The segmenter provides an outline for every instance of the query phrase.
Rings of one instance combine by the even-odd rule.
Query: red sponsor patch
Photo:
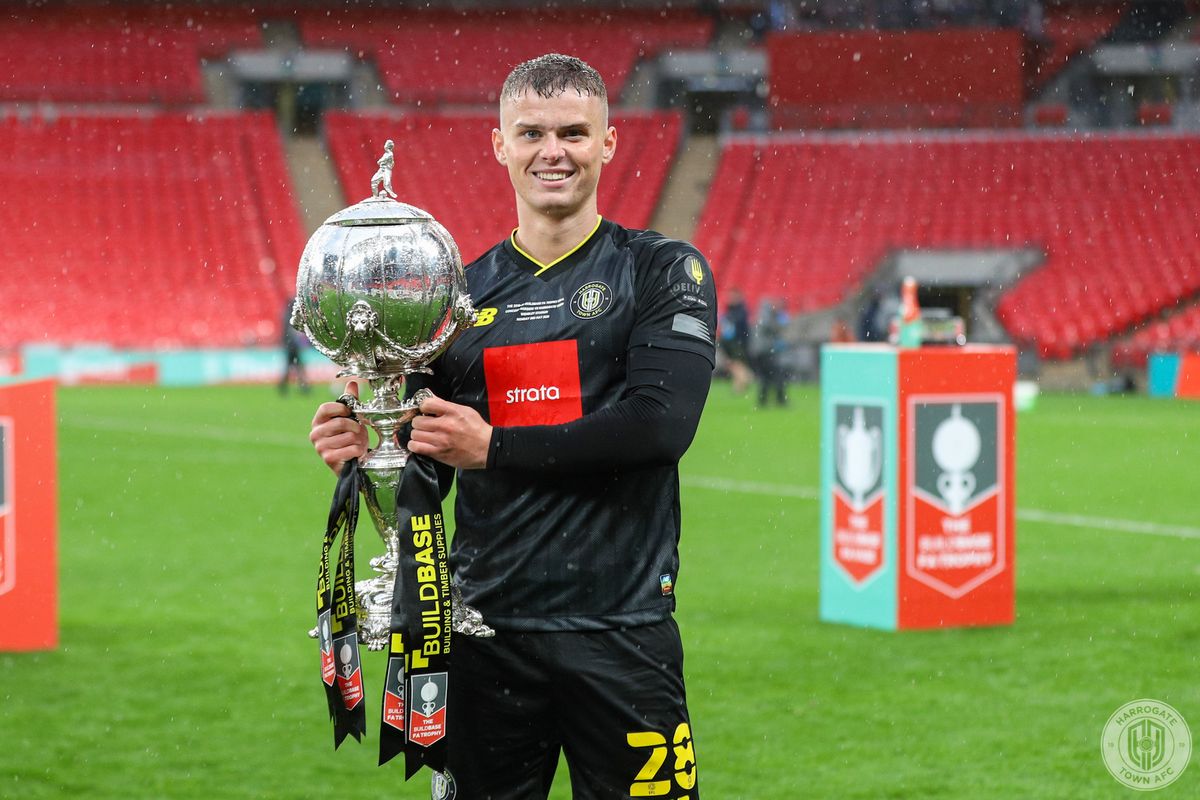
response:
[[[575,340],[559,341],[491,348],[484,350],[484,367],[488,395],[490,423],[497,426],[523,426],[565,423],[582,417],[582,409],[577,344]]]

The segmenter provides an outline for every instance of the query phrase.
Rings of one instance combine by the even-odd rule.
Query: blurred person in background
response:
[[[291,326],[291,318],[294,299],[290,299],[285,303],[282,322],[282,337],[281,341],[284,358],[284,370],[281,376],[278,386],[280,393],[286,395],[290,386],[292,375],[295,375],[296,382],[301,392],[306,393],[310,390],[304,369],[303,360],[303,349],[305,343],[300,333]]]
[[[764,409],[773,399],[782,407],[787,405],[785,357],[787,351],[786,332],[788,317],[781,305],[774,298],[762,298],[752,334],[752,353],[754,357],[754,369],[759,381],[758,406]]]
[[[752,382],[754,377],[748,364],[750,345],[750,322],[749,311],[741,291],[735,288],[728,291],[729,298],[719,322],[719,346],[726,359],[734,392],[739,395],[744,394]]]

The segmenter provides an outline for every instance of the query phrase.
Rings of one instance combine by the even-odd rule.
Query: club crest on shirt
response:
[[[455,780],[449,770],[445,769],[440,772],[434,770],[431,783],[431,796],[432,800],[454,800],[457,796],[457,788]]]
[[[591,281],[580,286],[571,298],[570,309],[574,316],[583,320],[593,319],[603,314],[611,307],[613,300],[613,295],[609,285],[599,281]]]

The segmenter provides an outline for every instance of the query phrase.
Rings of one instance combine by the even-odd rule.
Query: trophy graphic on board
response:
[[[882,433],[878,426],[867,427],[863,406],[854,406],[851,426],[843,424],[837,426],[837,473],[845,487],[852,492],[854,502],[857,507],[863,506],[866,493],[877,484],[882,468]]]
[[[978,428],[967,418],[962,415],[961,404],[953,404],[951,411],[951,416],[941,422],[934,431],[932,442],[933,457],[938,467],[942,470],[937,479],[937,490],[949,507],[952,514],[958,515],[963,513],[976,488],[976,478],[972,471],[981,456],[981,438]]]

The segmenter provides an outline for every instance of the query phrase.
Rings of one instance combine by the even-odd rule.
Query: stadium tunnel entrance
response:
[[[354,72],[354,61],[348,53],[328,51],[240,51],[229,58],[230,69],[238,87],[238,105],[243,108],[273,111],[283,129],[302,135],[317,133],[323,113],[328,109],[346,107],[349,103]]]
[[[1007,249],[900,250],[887,257],[858,294],[850,300],[857,319],[861,319],[875,300],[898,295],[901,281],[906,277],[912,276],[918,283],[918,301],[924,313],[944,314],[960,317],[964,324],[967,340],[974,343],[1009,343],[1008,334],[995,315],[996,304],[1005,290],[1044,261],[1045,253],[1033,248]]]
[[[1036,248],[897,250],[886,256],[867,280],[840,304],[811,313],[795,316],[789,324],[789,340],[793,343],[788,370],[798,380],[809,381],[818,379],[821,344],[834,340],[845,341],[845,336],[864,341],[887,341],[888,322],[900,311],[900,285],[905,277],[912,276],[918,283],[918,301],[925,316],[958,316],[963,320],[967,342],[979,344],[1009,344],[1012,340],[994,312],[1001,294],[1045,261],[1045,253]],[[1022,350],[1018,356],[1018,371],[1025,376],[1036,375],[1042,367],[1036,352]]]

